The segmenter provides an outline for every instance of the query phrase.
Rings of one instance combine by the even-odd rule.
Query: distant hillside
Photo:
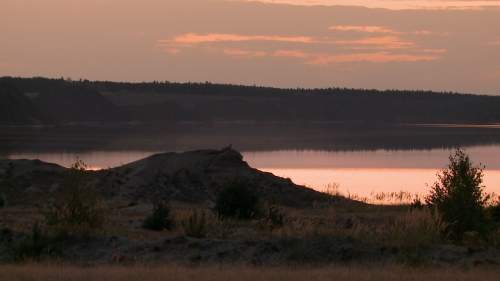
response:
[[[74,83],[63,80],[51,80],[42,78],[26,79],[0,78],[0,93],[2,97],[2,106],[10,110],[2,115],[1,123],[21,123],[25,124],[40,123],[59,123],[82,122],[105,121],[120,121],[119,109],[106,99],[92,86],[81,83]]]
[[[45,116],[44,116],[32,102],[32,101],[16,88],[10,84],[6,83],[0,82],[0,124],[34,124],[47,122],[51,121]]]
[[[353,122],[376,123],[500,123],[500,96],[468,95],[452,93],[439,93],[423,91],[385,91],[335,88],[323,89],[284,89],[250,86],[227,85],[204,83],[172,83],[168,82],[136,83],[129,83],[81,81],[69,81],[61,79],[29,78],[0,78],[0,83],[15,91],[9,90],[11,94],[6,94],[5,86],[0,89],[2,96],[2,106],[9,108],[17,108],[21,115],[11,114],[7,116],[1,115],[1,123],[29,123],[34,119],[46,121],[38,115],[48,116],[54,123],[83,122],[157,122],[166,123],[215,121],[232,122],[240,121],[261,122]],[[16,93],[14,100],[11,93]]]

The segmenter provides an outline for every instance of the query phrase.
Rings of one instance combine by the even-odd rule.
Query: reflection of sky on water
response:
[[[304,150],[244,152],[244,159],[252,166],[279,176],[291,178],[295,183],[305,185],[322,191],[328,184],[337,183],[341,192],[355,194],[362,196],[369,196],[373,193],[406,191],[412,193],[424,193],[428,190],[428,186],[435,181],[437,171],[446,165],[450,150],[438,149],[431,150],[409,150],[389,151],[385,150],[367,151],[326,151]],[[31,159],[39,159],[65,166],[69,166],[79,158],[89,165],[90,169],[114,167],[147,157],[155,153],[154,151],[93,151],[82,153],[63,152],[49,153],[15,153],[9,154],[9,158],[16,159],[22,158]],[[487,168],[485,174],[485,183],[488,192],[500,193],[500,146],[483,146],[471,147],[466,150],[475,162],[485,164]]]

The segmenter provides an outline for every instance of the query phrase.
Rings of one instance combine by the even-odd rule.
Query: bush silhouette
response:
[[[450,162],[447,168],[439,173],[437,182],[433,185],[430,193],[426,198],[426,203],[437,210],[448,226],[447,231],[452,239],[461,239],[464,233],[470,231],[476,231],[482,234],[487,230],[487,221],[485,213],[485,208],[488,197],[483,190],[483,166],[474,166],[468,155],[462,149],[457,149],[449,158]]]
[[[2,208],[6,207],[7,203],[7,201],[4,194],[0,194],[0,208]]]
[[[220,218],[232,218],[245,220],[254,218],[258,215],[259,211],[258,207],[259,199],[249,182],[240,180],[236,180],[226,184],[222,191],[218,193],[216,200],[215,211]]]
[[[156,231],[160,231],[166,229],[171,229],[173,226],[173,221],[170,216],[170,208],[167,202],[160,202],[155,205],[152,214],[145,219],[143,223],[143,228]]]
[[[285,224],[285,217],[284,213],[276,206],[272,205],[268,207],[267,217],[266,218],[271,228],[276,228],[283,227]]]
[[[103,201],[99,193],[87,183],[85,173],[86,165],[79,159],[70,169],[62,186],[44,212],[45,220],[46,224],[53,228],[61,234],[75,235],[79,236],[81,235],[85,236],[103,228],[105,220],[105,209]]]
[[[488,211],[489,216],[494,223],[500,224],[500,201],[498,202],[497,202],[488,207],[487,211]]]

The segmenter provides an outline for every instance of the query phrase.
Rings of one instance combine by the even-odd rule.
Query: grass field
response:
[[[474,268],[468,269],[451,267],[439,268],[419,267],[415,268],[392,265],[380,266],[335,266],[319,268],[256,267],[222,266],[187,267],[171,265],[156,267],[134,266],[130,267],[116,266],[80,267],[75,266],[29,264],[25,265],[18,265],[0,266],[0,281],[90,281],[97,280],[116,281],[120,280],[129,281],[139,280],[144,281],[174,280],[185,281],[216,281],[235,280],[242,281],[265,280],[283,280],[292,281],[313,280],[317,281],[324,280],[364,280],[369,281],[386,280],[423,280],[427,281],[442,280],[479,280],[483,281],[498,280],[500,273],[500,268]]]

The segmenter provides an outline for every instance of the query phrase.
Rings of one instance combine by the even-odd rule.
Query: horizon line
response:
[[[59,76],[61,77],[35,76],[16,76],[2,75],[0,79],[35,79],[58,80],[62,80],[68,82],[79,82],[102,83],[130,84],[134,85],[143,84],[171,84],[190,85],[188,84],[199,85],[226,86],[236,87],[268,89],[286,91],[302,90],[307,91],[349,90],[353,91],[358,90],[360,91],[391,92],[429,93],[436,94],[462,95],[469,96],[484,96],[499,97],[500,95],[479,93],[453,91],[451,90],[414,89],[386,88],[387,89],[367,88],[358,88],[338,86],[320,87],[283,87],[253,84],[237,84],[225,82],[208,81],[182,81],[160,80],[152,80],[146,81],[142,80],[130,81],[106,80],[107,79],[99,80],[94,80],[83,78],[78,78]]]

